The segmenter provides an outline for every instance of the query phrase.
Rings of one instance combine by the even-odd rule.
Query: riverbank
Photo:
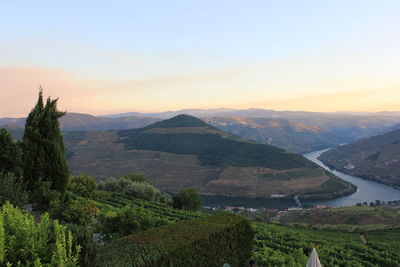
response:
[[[331,169],[318,159],[321,154],[329,150],[328,148],[323,150],[316,151],[303,155],[308,159],[312,161],[322,167],[328,171],[341,178],[352,183],[357,186],[357,192],[351,195],[333,200],[325,201],[318,201],[306,202],[307,204],[316,205],[326,205],[334,207],[353,206],[358,203],[362,203],[367,202],[367,203],[374,202],[377,200],[384,201],[389,201],[396,200],[400,199],[400,190],[394,188],[383,184],[368,180],[358,177],[345,174],[336,170]]]
[[[385,201],[400,200],[400,191],[389,186],[378,183],[353,176],[350,176],[334,170],[332,170],[317,159],[321,154],[330,149],[324,149],[303,155],[308,159],[322,167],[336,176],[357,186],[357,190],[353,193],[338,197],[333,199],[327,200],[300,197],[300,199],[304,205],[308,206],[327,205],[325,206],[335,207],[354,206],[358,203],[365,203],[375,202],[376,200]],[[254,199],[235,197],[209,196],[203,196],[204,205],[210,207],[219,207],[217,206],[232,207],[265,208],[278,209],[298,207],[292,198],[288,199],[268,199],[252,198]]]

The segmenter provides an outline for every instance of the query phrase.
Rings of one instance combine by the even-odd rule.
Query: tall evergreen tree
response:
[[[23,153],[23,174],[25,183],[30,191],[34,190],[35,186],[38,181],[50,182],[51,188],[63,194],[68,183],[69,173],[68,167],[65,155],[65,148],[58,119],[65,115],[65,112],[61,112],[57,110],[57,105],[58,99],[52,99],[48,98],[45,106],[43,100],[43,93],[41,88],[40,90],[38,100],[36,105],[30,113],[27,119],[22,143]]]

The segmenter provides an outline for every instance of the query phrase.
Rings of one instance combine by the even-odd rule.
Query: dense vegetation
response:
[[[98,189],[107,191],[116,192],[121,192],[125,195],[147,200],[157,202],[171,203],[171,196],[162,193],[150,183],[146,175],[138,173],[140,174],[131,174],[125,175],[117,179],[111,177],[99,183]]]
[[[400,157],[398,152],[400,148],[400,128],[386,133],[366,138],[357,141],[349,144],[337,147],[323,153],[319,158],[322,161],[328,166],[350,175],[358,176],[364,178],[387,184],[391,186],[400,188],[400,172],[399,163]]]
[[[209,216],[163,227],[150,229],[150,230],[113,242],[102,248],[101,256],[97,259],[100,265],[105,266],[221,266],[225,263],[229,263],[232,266],[244,266],[250,256],[252,246],[253,232],[249,222],[245,218],[230,214],[219,214],[221,215]]]
[[[197,189],[189,188],[184,188],[180,189],[179,193],[175,194],[173,198],[173,206],[176,208],[191,211],[196,211],[200,209],[202,204],[202,199],[200,194],[198,190]]]
[[[305,226],[314,228],[331,230],[354,231],[360,232],[365,231],[391,229],[400,227],[400,214],[397,209],[384,207],[355,206],[355,207],[330,208],[324,209],[314,209],[292,212],[285,214],[279,215],[279,223],[291,225]]]
[[[198,211],[202,203],[198,191],[188,188],[183,189],[173,197],[162,193],[153,186],[144,174],[129,174],[116,179],[110,178],[97,185],[93,177],[83,174],[75,176],[69,176],[63,140],[60,130],[58,120],[64,113],[57,111],[57,100],[48,99],[45,106],[41,91],[38,101],[28,118],[22,143],[15,142],[6,130],[0,130],[0,266],[130,266],[222,266],[226,261],[233,266],[244,266],[253,252],[253,260],[261,266],[304,266],[311,249],[316,246],[324,266],[400,266],[399,245],[400,231],[393,230],[384,232],[347,233],[297,228],[269,224],[253,223],[253,230],[246,218],[230,214],[209,215]],[[147,150],[153,146],[185,154],[186,148],[177,142],[178,138],[196,152],[203,164],[215,165],[236,164],[241,167],[250,164],[263,164],[277,169],[292,166],[316,167],[300,156],[285,153],[277,148],[240,141],[222,134],[166,134],[144,133],[134,130],[133,138],[123,139],[126,145],[140,145],[142,140],[147,140]],[[210,127],[200,121],[189,116],[158,123],[156,127],[178,127],[184,125],[192,127]],[[293,173],[288,172],[285,177],[265,176],[265,179],[292,179]],[[78,142],[82,134],[73,134],[72,142]],[[121,133],[131,136],[132,131],[126,131]],[[212,147],[209,142],[216,142]]]
[[[315,230],[303,228],[296,228],[271,224],[261,223],[253,223],[256,233],[254,241],[254,248],[253,259],[261,266],[304,266],[307,262],[307,258],[313,248],[316,247],[321,263],[325,266],[381,266],[394,267],[400,265],[399,245],[400,231],[391,231],[390,233],[380,232],[365,233],[365,237],[358,233],[349,233],[334,231]],[[366,242],[365,244],[362,238],[365,238]]]
[[[80,250],[80,246],[75,246],[73,243],[72,233],[66,227],[62,225],[56,220],[54,221],[50,220],[49,215],[45,212],[40,218],[40,222],[36,225],[34,217],[24,212],[8,203],[5,203],[0,210],[0,266],[71,266],[76,266],[78,262],[78,257]]]
[[[128,130],[118,131],[122,143],[129,149],[152,150],[184,155],[197,155],[200,162],[204,165],[208,165],[221,167],[230,166],[261,166],[276,169],[301,168],[308,167],[315,168],[314,164],[305,159],[299,155],[288,153],[279,148],[267,145],[248,142],[240,140],[232,136],[226,136],[220,131],[198,119],[187,115],[181,115],[168,120],[162,121],[141,129]],[[167,133],[145,132],[151,129],[168,128],[174,127],[197,127],[201,129],[205,127],[209,127],[214,131],[209,133]]]

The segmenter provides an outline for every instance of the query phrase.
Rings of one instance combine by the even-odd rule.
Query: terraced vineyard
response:
[[[334,231],[328,231],[297,228],[271,224],[259,223],[253,223],[256,233],[254,241],[254,248],[253,259],[261,266],[305,266],[307,262],[307,258],[313,247],[317,248],[321,263],[325,266],[385,266],[390,267],[400,266],[400,231],[396,230],[389,231],[371,232],[361,235],[358,233],[349,233]]]
[[[121,208],[125,206],[130,205],[142,207],[149,210],[158,216],[172,223],[191,219],[200,217],[206,214],[199,212],[190,212],[177,209],[171,207],[165,204],[148,201],[132,197],[126,196],[120,193],[114,192],[100,191],[96,191],[96,201],[101,204],[100,206],[104,208]]]

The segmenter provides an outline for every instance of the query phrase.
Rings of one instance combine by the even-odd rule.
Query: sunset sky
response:
[[[26,116],[36,101],[39,84],[43,87],[45,96],[60,97],[60,108],[72,112],[90,113],[97,115],[132,111],[153,112],[191,108],[260,108],[281,110],[334,111],[363,111],[400,110],[400,1],[379,0],[293,1],[242,0],[120,1],[32,1],[15,0],[0,2],[0,117]]]

